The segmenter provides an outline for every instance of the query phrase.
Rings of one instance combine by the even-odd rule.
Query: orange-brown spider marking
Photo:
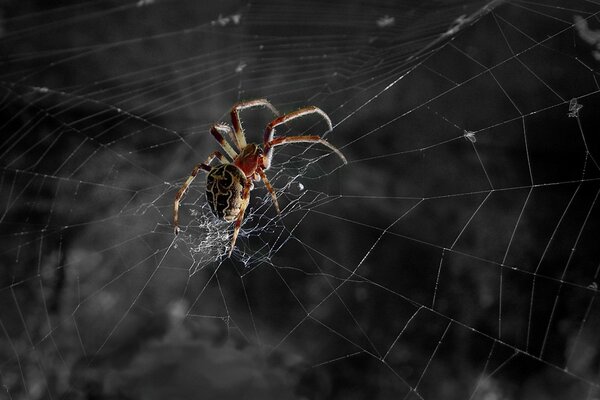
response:
[[[175,197],[173,211],[174,217],[173,221],[175,234],[179,233],[179,208],[181,199],[200,170],[207,172],[206,197],[210,208],[216,216],[229,222],[235,222],[228,256],[232,254],[249,200],[254,181],[262,180],[270,194],[276,211],[280,212],[276,194],[265,173],[270,167],[274,148],[289,143],[306,142],[323,144],[337,154],[346,165],[347,160],[337,148],[321,137],[314,135],[274,137],[276,127],[289,121],[306,115],[317,114],[325,120],[330,130],[332,129],[331,121],[326,113],[314,106],[306,107],[278,117],[269,123],[265,131],[262,147],[253,143],[247,144],[238,111],[248,108],[259,107],[267,107],[276,115],[280,114],[265,98],[235,104],[230,111],[233,128],[226,124],[214,124],[209,131],[225,151],[226,155],[216,151],[210,154],[204,163],[197,164]],[[226,141],[224,134],[230,137],[237,150]],[[210,165],[216,157],[221,164],[214,167]]]

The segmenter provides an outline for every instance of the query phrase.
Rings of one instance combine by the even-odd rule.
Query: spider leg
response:
[[[289,121],[300,117],[316,113],[322,117],[327,123],[329,130],[332,130],[332,124],[330,119],[326,113],[317,107],[313,106],[309,106],[289,113],[279,117],[269,123],[265,130],[263,141],[263,145],[265,152],[265,156],[264,158],[266,167],[265,170],[269,168],[272,158],[272,146],[268,148],[267,144],[272,141],[274,136],[276,127]]]
[[[218,151],[215,151],[209,155],[205,162],[197,164],[192,171],[190,175],[182,186],[177,193],[175,197],[174,205],[173,210],[173,222],[175,235],[179,233],[179,208],[181,199],[200,170],[202,170],[206,172],[210,172],[212,168],[210,165],[214,158],[218,158],[221,163],[228,163],[228,161],[223,154]]]
[[[241,226],[244,217],[245,211],[248,205],[249,201],[250,192],[252,185],[252,181],[249,177],[245,183],[244,188],[242,194],[242,204],[238,215],[235,221],[234,229],[232,237],[231,246],[229,252],[228,257],[230,257],[233,251]]]
[[[233,125],[235,132],[236,142],[240,150],[247,145],[246,144],[245,135],[241,123],[239,112],[244,109],[263,106],[269,108],[276,116],[280,114],[275,107],[271,103],[265,99],[256,99],[254,100],[236,103],[232,108],[230,112]]]
[[[238,151],[241,150],[237,141],[237,138],[233,130],[229,124],[223,123],[218,123],[220,124],[215,124],[215,129],[222,135],[227,134],[232,143],[234,143],[237,148],[238,146]],[[233,150],[237,153],[235,149]]]
[[[227,133],[231,132],[231,128],[227,125],[223,124],[216,124],[211,127],[210,132],[213,136],[219,143],[225,152],[233,159],[237,158],[237,153],[225,139],[222,133]]]
[[[278,214],[280,213],[280,209],[278,203],[277,197],[274,189],[267,178],[266,174],[264,172],[261,168],[258,168],[257,171],[270,194],[272,198],[273,203]]]
[[[317,114],[321,116],[326,122],[330,132],[332,129],[332,123],[330,119],[326,113],[317,107],[313,106],[309,106],[289,113],[281,116],[272,121],[268,124],[264,134],[264,138],[263,143],[265,145],[272,140],[275,132],[276,127],[289,121],[300,117],[312,114]]]
[[[313,135],[305,135],[301,136],[289,136],[279,137],[272,140],[268,142],[264,145],[264,156],[263,160],[264,170],[268,170],[269,169],[272,157],[272,149],[283,144],[300,142],[319,143],[327,147],[337,154],[343,162],[345,164],[347,164],[347,160],[340,150],[324,139],[319,136]]]

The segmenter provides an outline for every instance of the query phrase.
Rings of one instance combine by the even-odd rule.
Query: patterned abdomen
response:
[[[214,167],[207,176],[206,187],[206,197],[212,211],[216,216],[230,222],[235,220],[239,213],[243,203],[242,198],[242,193],[246,179],[245,175],[241,169],[232,164],[225,164]]]

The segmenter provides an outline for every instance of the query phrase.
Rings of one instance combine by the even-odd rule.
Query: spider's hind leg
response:
[[[250,192],[252,184],[252,180],[247,178],[242,194],[242,204],[239,213],[236,218],[229,252],[227,257],[231,257],[241,226],[244,216],[247,207],[249,202]]]
[[[280,214],[280,209],[277,198],[276,193],[274,189],[270,183],[266,175],[262,169],[257,170],[262,180],[270,194],[271,195],[274,206],[278,214]]]
[[[175,197],[173,208],[173,222],[175,235],[179,233],[179,210],[180,202],[183,196],[197,175],[200,170],[204,171],[208,173],[213,169],[210,165],[212,161],[216,158],[223,164],[228,163],[228,161],[223,154],[218,151],[215,151],[209,155],[204,163],[200,163],[195,166],[190,175],[182,186],[178,191]]]

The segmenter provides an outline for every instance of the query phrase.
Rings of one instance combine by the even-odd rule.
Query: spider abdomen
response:
[[[215,167],[208,173],[206,184],[206,197],[212,211],[216,216],[229,222],[234,221],[240,212],[244,202],[242,195],[245,183],[247,178],[242,170],[233,164],[224,164]]]

